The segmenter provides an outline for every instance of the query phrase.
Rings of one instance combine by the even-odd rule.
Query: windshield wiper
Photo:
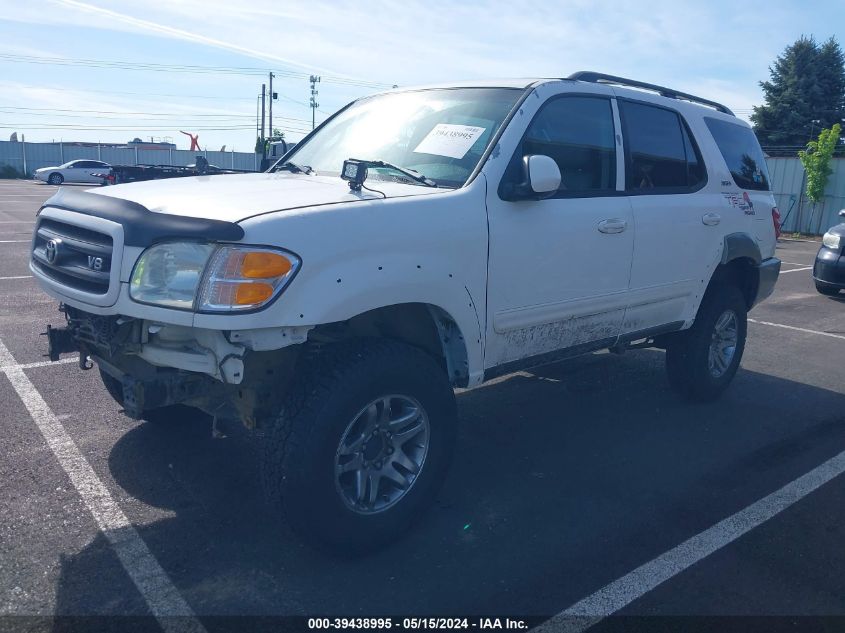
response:
[[[296,173],[302,173],[306,175],[310,175],[313,171],[311,167],[306,165],[304,166],[299,165],[290,161],[287,161],[275,167],[274,170],[275,171],[284,169]]]
[[[362,163],[369,167],[390,169],[400,173],[412,180],[420,184],[431,187],[438,187],[436,182],[413,170],[395,165],[384,161],[376,160],[351,159]]]

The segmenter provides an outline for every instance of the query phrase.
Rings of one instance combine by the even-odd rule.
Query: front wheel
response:
[[[666,356],[666,365],[669,382],[674,389],[687,399],[697,401],[712,401],[719,397],[728,386],[737,372],[744,350],[747,332],[747,306],[741,291],[734,285],[717,285],[708,290],[701,304],[693,326],[687,331],[677,334],[667,347]]]
[[[454,394],[445,372],[427,353],[402,343],[378,339],[340,344],[321,350],[304,360],[300,379],[292,387],[278,417],[269,423],[264,439],[263,478],[268,502],[281,509],[293,529],[305,540],[341,554],[354,554],[381,548],[407,531],[420,513],[433,501],[450,462],[455,437],[456,415]]]
[[[53,185],[61,185],[64,181],[62,174],[58,173],[52,173],[48,178],[47,183]]]

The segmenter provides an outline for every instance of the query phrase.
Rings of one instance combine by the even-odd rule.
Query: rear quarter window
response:
[[[704,117],[705,122],[715,141],[737,186],[743,189],[768,191],[770,187],[769,182],[769,176],[762,150],[752,130],[746,126],[708,117]]]

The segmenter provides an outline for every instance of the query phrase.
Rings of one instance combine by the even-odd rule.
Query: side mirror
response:
[[[550,157],[543,155],[527,155],[523,159],[528,184],[533,192],[541,195],[554,193],[559,189],[561,182],[561,174],[556,162]]]
[[[522,157],[521,163],[511,163],[509,169],[510,175],[504,178],[500,184],[499,195],[502,200],[514,202],[528,200],[542,200],[555,194],[561,185],[561,176],[560,171],[555,161],[546,155],[527,155]],[[521,181],[516,181],[517,176],[521,177]],[[519,171],[523,172],[520,176]]]
[[[840,217],[845,217],[845,209],[843,209],[839,211],[838,214]]]

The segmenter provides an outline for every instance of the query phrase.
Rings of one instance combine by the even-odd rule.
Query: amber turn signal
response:
[[[260,304],[266,301],[272,297],[274,290],[270,284],[264,283],[241,283],[236,288],[234,300],[235,305],[249,305]]]
[[[287,258],[280,254],[264,251],[252,251],[244,254],[243,260],[241,264],[241,272],[244,278],[257,279],[269,279],[283,276],[292,270],[292,264]]]

